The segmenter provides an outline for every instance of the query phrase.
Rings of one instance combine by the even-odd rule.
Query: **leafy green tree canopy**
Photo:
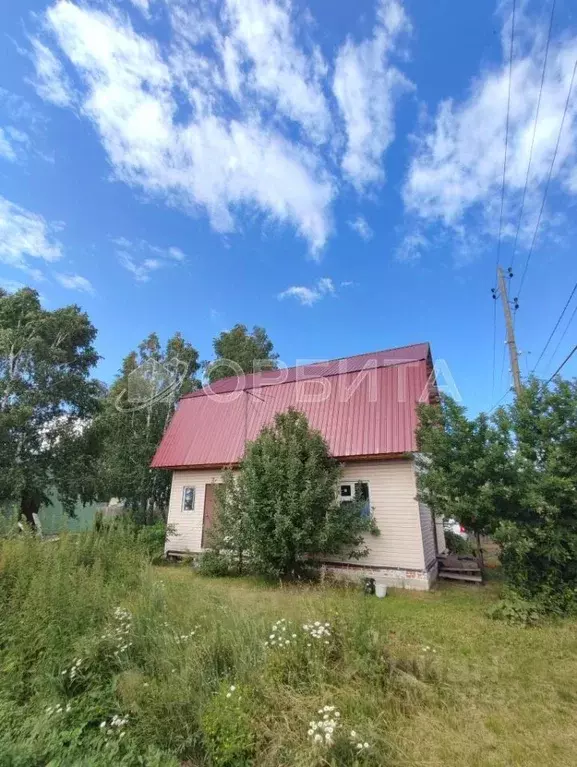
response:
[[[496,509],[507,502],[503,495],[504,486],[514,481],[514,468],[510,462],[512,435],[506,430],[495,428],[495,424],[483,412],[475,419],[468,419],[465,409],[448,396],[442,395],[440,405],[419,404],[419,425],[417,431],[417,444],[420,452],[417,457],[420,499],[437,515],[456,519],[467,529],[478,534],[486,534],[494,531],[497,517]]]
[[[37,292],[27,287],[12,294],[0,289],[0,500],[18,503],[27,520],[33,524],[33,515],[47,499],[47,491],[55,487],[66,510],[71,514],[77,499],[87,502],[93,499],[96,492],[96,480],[93,468],[99,449],[99,441],[92,427],[92,420],[99,409],[104,386],[90,376],[90,372],[99,359],[93,344],[97,331],[78,306],[73,305],[50,311],[42,308]]]
[[[205,364],[206,373],[211,383],[222,378],[237,375],[239,370],[244,373],[251,373],[266,370],[276,369],[278,356],[273,350],[273,345],[264,328],[255,326],[250,334],[245,325],[237,324],[229,331],[223,331],[213,342],[215,361]],[[227,361],[232,361],[232,365]]]
[[[174,412],[179,397],[199,387],[200,383],[196,376],[199,366],[197,350],[177,332],[167,342],[163,349],[158,334],[152,333],[132,352],[125,357],[122,367],[107,396],[104,411],[99,423],[104,435],[104,451],[101,466],[102,481],[108,497],[115,497],[123,501],[139,522],[149,522],[165,516],[170,492],[170,472],[150,468],[150,462]]]
[[[319,432],[310,428],[305,415],[294,409],[276,415],[273,426],[264,428],[255,441],[249,444],[237,476],[229,475],[217,490],[217,505],[220,510],[220,518],[217,527],[223,546],[236,551],[245,550],[253,566],[261,573],[277,576],[294,575],[313,558],[323,555],[365,556],[368,552],[363,536],[367,532],[378,532],[370,516],[362,516],[360,502],[338,502],[337,484],[341,474],[341,465],[330,455],[327,444]]]
[[[512,405],[500,409],[490,418],[483,414],[468,420],[463,409],[446,397],[440,406],[421,406],[418,439],[422,452],[419,495],[436,513],[454,517],[467,527],[493,535],[502,545],[501,558],[508,581],[522,597],[540,600],[545,608],[564,611],[577,605],[577,382],[557,378],[551,387],[533,377]]]

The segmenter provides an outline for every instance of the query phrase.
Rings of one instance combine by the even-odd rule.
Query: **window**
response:
[[[352,484],[342,484],[340,490],[341,500],[348,500],[352,499]]]
[[[369,482],[358,481],[353,483],[341,483],[339,492],[341,501],[350,501],[354,499],[362,501],[361,514],[364,516],[370,516],[371,512],[369,488]]]
[[[195,487],[183,487],[182,508],[183,511],[193,511],[195,504]]]

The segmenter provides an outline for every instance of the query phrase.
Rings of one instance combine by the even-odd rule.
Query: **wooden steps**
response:
[[[472,557],[460,557],[456,555],[447,555],[438,559],[438,577],[440,578],[475,583],[483,583],[482,572],[476,559]]]
[[[449,579],[482,584],[483,581],[481,574],[475,575],[471,573],[461,572],[451,572],[443,570],[439,570],[438,577],[444,579]]]

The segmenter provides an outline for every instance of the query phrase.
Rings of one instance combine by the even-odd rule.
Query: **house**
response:
[[[353,561],[331,556],[325,566],[337,573],[353,577],[371,576],[386,584],[426,590],[437,576],[437,555],[445,549],[442,525],[434,523],[430,511],[416,500],[415,432],[418,402],[432,402],[437,393],[429,344],[424,343],[346,358],[225,379],[183,397],[153,459],[152,467],[172,470],[172,483],[168,521],[177,533],[166,540],[166,554],[201,553],[214,513],[214,485],[220,481],[224,468],[239,465],[246,441],[256,437],[264,425],[270,424],[275,414],[292,406],[306,413],[311,426],[323,434],[333,455],[343,463],[342,481],[336,491],[344,501],[354,494],[357,482],[369,502],[381,536],[366,536],[370,552],[366,558]]]

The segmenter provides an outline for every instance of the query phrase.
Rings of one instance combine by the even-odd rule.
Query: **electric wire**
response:
[[[559,147],[562,133],[570,101],[577,68],[577,59],[576,59],[572,74],[568,93],[556,143],[545,187],[542,201],[536,225],[522,275],[517,297],[520,297],[533,252],[544,209],[552,174]]]

